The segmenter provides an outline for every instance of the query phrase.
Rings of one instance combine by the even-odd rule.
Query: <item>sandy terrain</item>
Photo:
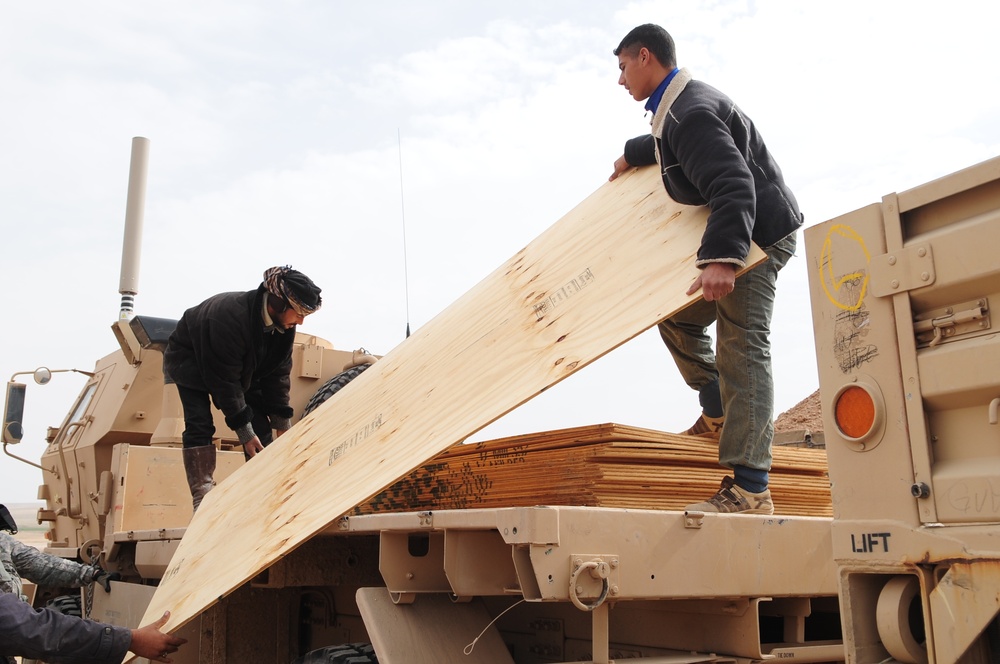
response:
[[[41,549],[47,545],[44,536],[47,529],[37,524],[36,517],[37,510],[45,505],[40,502],[36,503],[4,504],[10,512],[19,528],[19,532],[13,536],[25,544]]]

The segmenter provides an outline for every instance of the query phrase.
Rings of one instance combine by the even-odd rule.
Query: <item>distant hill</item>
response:
[[[801,430],[807,430],[813,433],[823,433],[824,429],[819,389],[814,392],[787,411],[778,416],[774,421],[775,432]]]

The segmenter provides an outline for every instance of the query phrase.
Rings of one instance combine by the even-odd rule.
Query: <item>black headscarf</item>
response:
[[[320,294],[321,290],[310,278],[289,266],[276,266],[265,271],[263,276],[264,280],[263,284],[268,292],[288,302],[291,307],[300,315],[305,316],[314,312],[321,307],[322,301]]]

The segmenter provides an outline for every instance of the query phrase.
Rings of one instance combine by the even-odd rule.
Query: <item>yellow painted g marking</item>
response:
[[[840,309],[847,311],[858,311],[863,305],[870,276],[867,270],[854,272],[836,277],[833,266],[833,241],[835,236],[857,243],[865,257],[865,265],[870,264],[870,255],[862,237],[850,227],[842,224],[835,224],[830,229],[824,241],[820,258],[820,279],[823,289],[831,303]],[[846,283],[851,283],[861,280],[861,285],[859,289],[853,288],[847,289],[843,288]],[[856,295],[856,302],[843,303],[840,297]]]

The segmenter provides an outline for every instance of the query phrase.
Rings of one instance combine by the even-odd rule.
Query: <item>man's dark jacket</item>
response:
[[[235,430],[251,422],[254,408],[266,414],[288,419],[293,415],[289,402],[289,374],[292,364],[291,353],[295,335],[295,327],[282,332],[264,330],[263,311],[265,290],[263,286],[254,291],[218,294],[185,311],[169,339],[164,355],[164,373],[179,386],[209,392],[213,401],[225,416],[227,425]]]
[[[57,664],[61,662],[72,662],[76,664],[119,664],[124,658],[131,644],[131,631],[127,628],[108,625],[62,614],[48,609],[36,610],[13,594],[3,592],[0,596],[0,661],[17,656],[24,658],[38,659]]]
[[[694,80],[683,68],[668,85],[653,118],[651,133],[626,141],[624,157],[631,166],[641,166],[659,163],[665,188],[672,199],[686,205],[709,205],[708,223],[697,258],[698,266],[711,262],[726,262],[744,266],[751,239],[763,248],[770,247],[796,230],[803,223],[796,199],[784,181],[781,171],[752,122],[728,97],[707,84]]]

